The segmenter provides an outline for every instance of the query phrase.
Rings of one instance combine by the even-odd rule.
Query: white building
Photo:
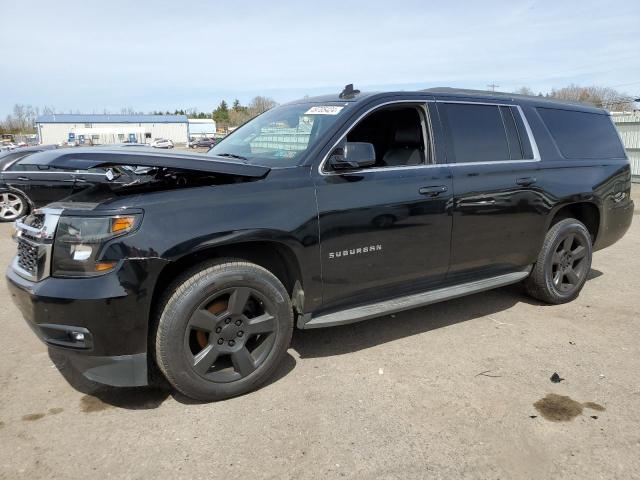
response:
[[[68,142],[90,145],[112,144],[126,142],[149,143],[156,138],[162,138],[171,140],[177,145],[188,143],[189,122],[185,115],[90,115],[68,114],[39,115],[36,120],[36,127],[41,144],[58,144]]]
[[[213,138],[216,132],[216,122],[212,119],[188,119],[189,129],[189,138],[195,140],[201,138]]]
[[[617,128],[623,141],[626,152],[631,164],[632,175],[635,182],[640,181],[640,111],[632,112],[611,112],[613,121]]]

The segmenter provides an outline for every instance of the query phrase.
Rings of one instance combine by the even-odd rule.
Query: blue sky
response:
[[[304,96],[336,91],[348,82],[362,89],[411,89],[435,86],[454,86],[485,89],[490,82],[500,85],[499,90],[512,91],[523,85],[542,91],[571,84],[611,86],[640,98],[640,1],[596,1],[491,1],[473,2],[392,0],[296,2],[223,1],[67,1],[35,0],[27,2],[0,0],[0,42],[4,52],[0,67],[0,117],[8,113],[14,103],[53,106],[59,112],[101,113],[105,109],[117,112],[124,106],[143,111],[196,107],[204,112],[213,109],[221,99],[247,101],[257,94],[268,95],[281,102]]]

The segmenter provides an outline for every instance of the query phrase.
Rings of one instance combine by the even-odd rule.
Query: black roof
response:
[[[547,97],[522,95],[513,93],[443,87],[435,87],[416,91],[361,92],[350,98],[340,98],[340,92],[331,94],[300,99],[289,103],[357,103],[377,98],[397,96],[407,98],[414,97],[418,98],[428,94],[440,98],[465,98],[490,101],[508,101],[535,106],[543,106],[585,111],[597,113],[608,113],[606,110],[583,103],[555,99]]]

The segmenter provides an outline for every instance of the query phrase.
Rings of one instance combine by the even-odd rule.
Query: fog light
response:
[[[77,332],[73,331],[70,334],[71,337],[74,341],[79,342],[84,342],[85,340],[85,334],[81,332]]]

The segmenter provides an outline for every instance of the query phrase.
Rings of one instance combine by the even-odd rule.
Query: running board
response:
[[[526,278],[533,267],[529,266],[522,270],[485,279],[410,295],[389,300],[320,315],[316,317],[311,316],[309,320],[298,326],[304,329],[319,328],[347,324],[382,316],[443,301],[452,299],[516,283]]]

